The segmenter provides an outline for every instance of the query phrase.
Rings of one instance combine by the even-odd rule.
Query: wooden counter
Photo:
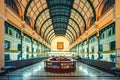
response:
[[[44,62],[45,68],[46,73],[47,72],[60,73],[65,73],[74,72],[76,69],[76,62],[74,61],[46,61]]]

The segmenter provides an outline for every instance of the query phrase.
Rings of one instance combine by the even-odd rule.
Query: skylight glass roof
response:
[[[59,35],[64,36],[68,39],[69,39],[70,43],[73,43],[76,39],[80,37],[81,35],[82,30],[86,31],[86,25],[91,17],[93,17],[96,21],[96,12],[98,7],[102,1],[103,0],[18,0],[21,6],[23,11],[22,11],[24,15],[24,21],[28,15],[32,20],[34,25],[35,32],[36,31],[44,40],[45,38],[46,42],[51,43],[51,41],[54,37],[59,36]]]

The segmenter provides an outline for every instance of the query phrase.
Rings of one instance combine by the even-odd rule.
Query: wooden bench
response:
[[[13,66],[5,66],[2,68],[0,69],[8,73],[9,72],[15,69],[17,67]]]
[[[8,73],[8,79],[9,77],[9,72],[17,68],[14,66],[5,66],[2,68],[0,69],[6,73]]]
[[[116,77],[120,77],[120,68],[112,67],[111,70],[118,76]]]

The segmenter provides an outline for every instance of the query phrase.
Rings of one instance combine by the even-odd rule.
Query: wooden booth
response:
[[[75,72],[76,68],[76,62],[71,59],[70,59],[63,57],[56,57],[49,59],[49,60],[44,62],[45,68],[46,73],[47,72],[60,73],[64,73]]]

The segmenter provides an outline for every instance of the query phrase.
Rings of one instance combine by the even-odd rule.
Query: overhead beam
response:
[[[29,6],[30,6],[33,0],[30,0],[27,5],[25,9],[24,16],[24,20],[26,20],[26,18]]]
[[[81,34],[81,31],[79,26],[75,20],[71,18],[68,19],[71,19],[74,23],[75,21],[75,23],[77,26],[79,30],[79,34]],[[50,19],[52,18],[47,18],[49,19],[46,19],[40,28],[40,32],[39,30],[40,34],[43,27],[44,24]],[[63,16],[68,17],[68,16],[63,15]],[[57,15],[56,14],[56,16],[57,16]],[[55,17],[55,16],[54,15],[54,17]]]
[[[76,35],[76,39],[77,38],[77,34],[78,34],[74,28],[75,27],[73,27],[69,24],[68,23],[69,27],[71,27]],[[44,36],[46,32],[50,27],[50,26],[54,25],[52,24],[48,26],[45,30],[43,34],[43,36]]]
[[[72,32],[68,29],[68,30],[71,34],[71,37],[72,35],[75,41],[75,37]],[[67,30],[64,28],[56,28],[54,29],[59,31],[59,29],[62,29]]]
[[[27,15],[28,9],[33,1],[34,0],[30,0],[27,5],[24,12],[24,20],[25,20]],[[91,1],[89,0],[87,0],[89,4],[90,5],[94,15],[95,20],[96,22],[96,13],[93,5]],[[36,23],[39,17],[45,10],[50,9],[48,8],[45,9],[41,12],[40,12],[35,20],[34,27],[36,26]],[[85,19],[84,18],[81,14],[81,13],[78,12],[78,10],[77,10],[73,8],[72,9],[76,11],[77,11],[77,13],[79,13],[79,14],[84,21],[85,24]],[[58,4],[54,5],[51,6],[55,6],[60,6],[58,5],[69,7],[71,5]]]

